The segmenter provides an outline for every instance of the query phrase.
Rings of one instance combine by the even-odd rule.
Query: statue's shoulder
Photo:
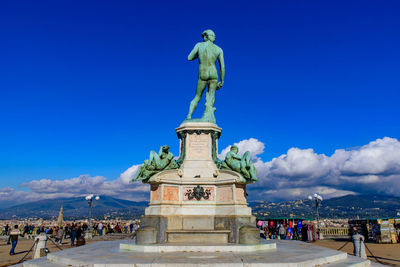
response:
[[[214,44],[215,48],[216,47],[218,54],[223,53],[222,47],[221,49],[218,45]]]
[[[196,43],[195,47],[199,47],[204,46],[205,42],[200,42]]]

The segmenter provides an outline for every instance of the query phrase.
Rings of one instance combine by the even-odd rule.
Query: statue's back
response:
[[[210,42],[204,42],[199,44],[199,49],[198,53],[199,57],[199,62],[200,64],[204,64],[210,66],[214,65],[215,66],[216,61],[220,53],[221,49],[221,48]]]

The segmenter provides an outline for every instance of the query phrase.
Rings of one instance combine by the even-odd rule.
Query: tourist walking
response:
[[[15,225],[13,230],[10,233],[8,241],[10,242],[11,240],[11,249],[9,253],[9,255],[15,255],[15,249],[18,242],[18,238],[20,235],[20,231],[18,229],[18,225]]]
[[[63,235],[64,237],[64,231],[62,227],[60,227],[57,232],[56,235],[56,242],[60,243],[58,244],[61,245],[62,245]]]

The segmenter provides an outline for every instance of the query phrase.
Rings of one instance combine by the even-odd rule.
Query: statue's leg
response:
[[[207,81],[202,81],[204,80],[199,79],[197,83],[196,92],[196,94],[194,98],[191,102],[190,105],[189,112],[186,119],[189,120],[192,118],[193,113],[197,106],[206,87],[207,83]]]
[[[159,165],[157,164],[160,160],[160,158],[158,154],[154,151],[152,151],[154,150],[150,151],[150,154],[149,161],[151,165],[153,162],[157,165],[155,166]]]
[[[241,162],[241,171],[244,177],[247,179],[251,178],[251,174],[249,172],[250,167],[251,163],[251,157],[250,152],[246,151],[242,157]]]
[[[251,160],[251,155],[249,151],[248,151],[243,155],[242,160],[243,162],[241,163],[245,165],[245,168],[249,175],[252,181],[257,181],[257,175],[256,170],[252,161]]]
[[[217,80],[210,80],[209,82],[209,86],[208,91],[206,95],[206,106],[213,107],[215,102],[215,93],[217,86]]]
[[[251,164],[250,167],[249,171],[251,178],[252,181],[258,181],[257,176],[256,167],[255,169],[254,164]]]
[[[242,157],[242,160],[244,160],[246,166],[249,166],[251,162],[251,155],[249,151],[247,151],[247,153],[246,151]]]
[[[217,86],[217,80],[210,80],[209,83],[208,88],[208,92],[206,93],[206,97],[205,110],[202,117],[202,120],[215,123],[215,115],[214,117],[215,108],[213,107],[215,100],[215,93]]]

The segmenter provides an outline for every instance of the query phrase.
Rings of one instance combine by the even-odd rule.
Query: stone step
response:
[[[166,230],[167,238],[167,242],[170,243],[202,243],[223,244],[227,244],[229,235],[232,232],[229,230]]]
[[[47,261],[46,257],[42,257],[35,260],[27,261],[20,264],[14,265],[11,267],[64,267],[67,265],[64,265],[48,261]]]
[[[362,258],[349,255],[348,254],[347,259],[338,261],[333,263],[328,264],[325,266],[334,267],[366,267],[371,266],[371,262],[369,260],[363,259]]]
[[[176,243],[159,244],[139,245],[132,243],[120,243],[120,251],[132,251],[146,253],[173,253],[178,252],[182,253],[186,252],[207,253],[240,253],[263,252],[267,252],[276,249],[276,243],[259,244],[253,245],[229,244],[215,245],[205,244],[197,243],[199,244]]]

